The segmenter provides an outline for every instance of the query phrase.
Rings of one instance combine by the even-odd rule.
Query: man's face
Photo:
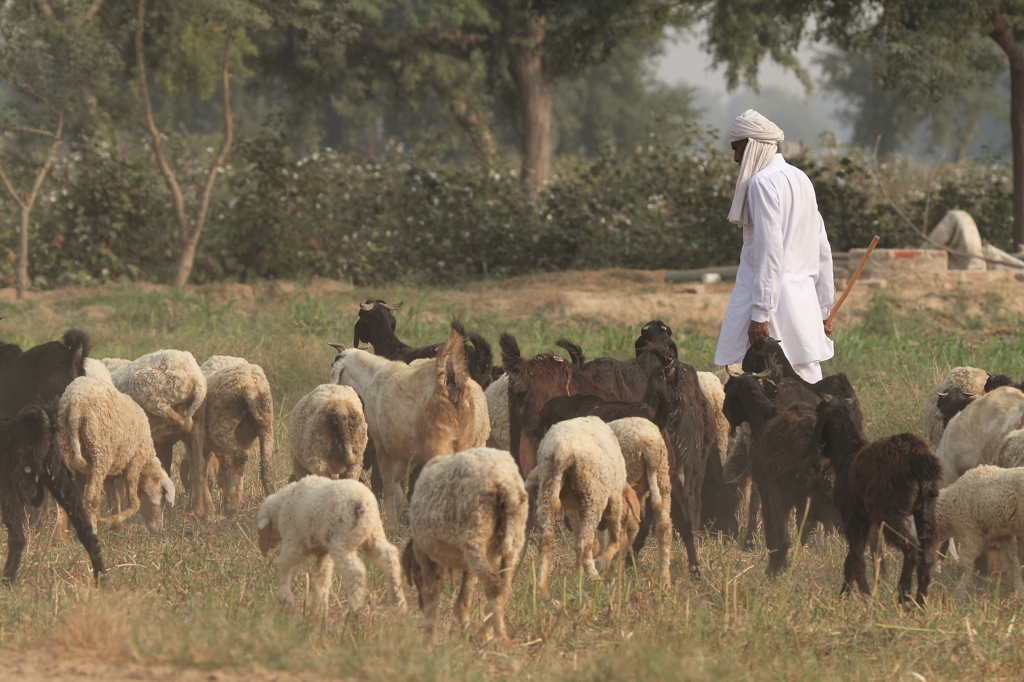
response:
[[[741,140],[732,141],[731,146],[734,151],[734,162],[739,163],[742,161],[744,153],[748,141],[746,138]]]

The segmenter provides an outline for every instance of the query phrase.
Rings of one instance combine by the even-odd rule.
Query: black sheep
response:
[[[913,601],[923,606],[930,581],[930,571],[934,563],[936,529],[935,512],[942,466],[930,451],[927,443],[915,435],[907,433],[886,437],[869,444],[853,416],[851,404],[847,400],[833,399],[821,402],[817,408],[817,421],[812,449],[820,442],[836,473],[834,499],[843,521],[849,549],[844,565],[844,582],[841,593],[849,592],[855,582],[862,593],[870,594],[863,555],[871,536],[881,530],[886,540],[904,554],[904,560],[898,583],[900,604],[911,603],[910,588],[915,567],[918,579],[917,593]],[[916,533],[916,539],[905,520],[913,515]]]

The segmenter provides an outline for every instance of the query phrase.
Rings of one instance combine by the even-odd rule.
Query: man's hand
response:
[[[759,338],[769,336],[769,328],[768,321],[760,322],[756,322],[752,320],[748,329],[748,338],[751,345]]]
[[[834,325],[826,320],[823,321],[824,329],[826,336],[830,337],[834,331]]]

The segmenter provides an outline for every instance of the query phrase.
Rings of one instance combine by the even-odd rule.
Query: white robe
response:
[[[740,362],[749,346],[748,331],[751,321],[768,321],[770,336],[779,340],[788,359],[795,365],[828,360],[834,353],[832,341],[824,334],[823,321],[827,318],[835,296],[831,251],[812,185],[804,173],[786,162],[781,154],[776,154],[766,168],[751,177],[747,198],[752,223],[744,229],[743,244],[736,281],[723,322],[714,363],[724,365]]]

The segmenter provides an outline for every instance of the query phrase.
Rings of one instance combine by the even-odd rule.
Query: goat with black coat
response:
[[[88,553],[96,580],[105,572],[98,541],[71,472],[60,459],[56,447],[57,431],[54,402],[49,413],[37,405],[29,405],[12,417],[0,419],[0,510],[8,535],[8,555],[4,566],[3,579],[9,585],[15,581],[27,540],[25,531],[26,517],[25,507],[30,504],[36,506],[41,504],[44,490],[48,490],[68,515],[80,542]]]
[[[942,468],[924,440],[915,435],[906,433],[886,437],[869,444],[854,417],[851,404],[842,398],[819,402],[812,450],[820,443],[836,474],[834,499],[843,520],[849,551],[844,564],[844,583],[841,593],[850,591],[855,581],[862,593],[870,594],[863,555],[871,536],[881,530],[886,540],[904,554],[904,560],[898,583],[900,604],[911,603],[910,590],[913,574],[916,567],[918,583],[914,602],[923,606],[931,578],[930,573],[935,561],[936,520],[935,513]],[[905,521],[909,515],[913,516],[916,532],[916,539]]]
[[[777,381],[780,390],[797,391],[801,388],[807,389],[819,399],[825,395],[844,398],[857,398],[849,381],[843,373],[825,377],[819,382],[811,384],[798,375],[782,349],[779,341],[770,337],[763,337],[756,340],[749,348],[742,361],[742,371],[749,374],[762,373],[777,366],[781,376]],[[799,401],[809,402],[805,392],[799,392]],[[797,386],[787,386],[783,389],[783,382],[793,382]],[[811,401],[816,404],[818,400]]]
[[[730,379],[725,388],[726,397],[723,410],[731,426],[737,427],[746,421],[750,426],[752,438],[750,462],[751,474],[760,494],[766,545],[769,551],[768,577],[775,577],[786,569],[791,541],[788,530],[790,514],[795,507],[804,528],[814,525],[809,513],[828,499],[832,494],[831,478],[813,443],[815,420],[814,407],[805,403],[795,403],[784,410],[768,400],[756,376],[740,375]],[[809,518],[802,519],[805,507]]]
[[[51,341],[22,352],[19,345],[0,342],[0,418],[13,416],[22,408],[28,405],[45,405],[60,398],[67,386],[75,379],[86,374],[84,362],[90,351],[91,343],[87,333],[76,328],[66,331],[61,341]]]

